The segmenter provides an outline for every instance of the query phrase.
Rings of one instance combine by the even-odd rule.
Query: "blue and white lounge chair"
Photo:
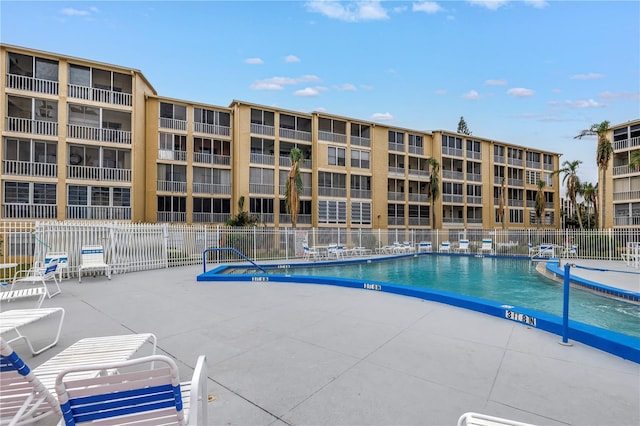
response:
[[[15,273],[11,287],[11,290],[16,290],[16,285],[27,284],[42,284],[46,290],[46,293],[49,298],[61,293],[58,281],[56,277],[58,265],[58,259],[52,259],[44,268],[39,266],[36,263],[30,270],[20,270]],[[46,283],[53,281],[55,288],[52,293]]]
[[[432,243],[429,241],[422,241],[418,243],[418,252],[432,252]]]
[[[482,254],[481,255],[485,253],[492,254],[494,253],[493,242],[492,244],[492,239],[486,238],[487,239],[482,239],[482,244],[480,248],[478,250],[478,254]]]
[[[439,252],[450,252],[450,250],[451,246],[449,241],[446,241],[442,242],[439,248]]]
[[[81,263],[78,269],[78,281],[81,282],[82,274],[84,270],[103,270],[108,279],[111,279],[111,267],[105,262],[103,246],[95,245],[93,246],[83,246],[81,252]]]
[[[460,241],[459,239],[459,244],[457,248],[456,247],[456,252],[461,253],[469,253],[469,240],[467,239],[461,239]]]

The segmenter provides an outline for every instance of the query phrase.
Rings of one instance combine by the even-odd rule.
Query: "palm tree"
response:
[[[505,194],[505,185],[506,181],[504,177],[502,177],[501,185],[499,194],[499,198],[498,217],[499,217],[501,222],[502,228],[504,230],[506,226],[505,215],[505,200],[504,202]]]
[[[610,140],[606,136],[609,129],[609,121],[606,120],[598,124],[594,124],[588,129],[582,130],[578,135],[573,138],[580,139],[587,136],[597,135],[598,140],[596,156],[596,161],[600,175],[598,180],[603,183],[602,188],[602,204],[603,208],[602,213],[604,215],[606,207],[606,191],[605,176],[611,156],[613,155],[613,148]],[[604,216],[600,222],[604,225]]]
[[[537,185],[537,191],[535,199],[534,207],[536,220],[538,229],[540,228],[545,208],[545,197],[544,192],[545,182],[542,180],[538,180]]]
[[[629,165],[632,170],[640,170],[640,150],[635,150],[630,153],[630,160]]]
[[[591,182],[586,182],[581,184],[580,192],[584,199],[586,204],[593,207],[595,227],[596,229],[599,227],[598,206],[598,183],[594,186]]]
[[[438,199],[440,195],[439,180],[440,165],[438,161],[434,158],[430,158],[428,163],[431,170],[430,175],[430,183],[428,187],[428,194],[431,201],[432,228],[434,230],[436,226],[435,203],[436,199]]]
[[[574,161],[564,161],[561,169],[554,171],[555,174],[564,173],[563,179],[562,183],[566,183],[567,196],[573,206],[577,216],[580,228],[583,229],[583,226],[576,199],[580,183],[577,173],[577,169],[582,162],[579,159]]]
[[[291,167],[286,184],[285,195],[285,203],[287,211],[291,216],[292,224],[293,228],[296,228],[298,214],[299,210],[300,196],[303,191],[303,184],[300,169],[300,165],[303,159],[302,151],[299,148],[295,147],[291,149],[290,154]]]

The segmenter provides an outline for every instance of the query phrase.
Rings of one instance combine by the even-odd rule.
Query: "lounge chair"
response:
[[[459,239],[459,244],[457,248],[456,247],[456,252],[460,253],[464,252],[465,253],[469,253],[469,240],[467,239],[461,239],[460,241]]]
[[[442,242],[439,248],[439,252],[450,252],[450,250],[451,246],[449,241],[446,241]]]
[[[432,252],[432,245],[430,241],[422,241],[418,243],[418,252]]]
[[[37,355],[50,348],[56,345],[59,339],[65,315],[65,309],[58,307],[53,308],[31,309],[17,309],[4,311],[0,312],[0,334],[6,341],[9,344],[19,340],[24,340],[33,355]],[[35,349],[28,334],[24,334],[23,328],[37,322],[46,321],[50,318],[57,316],[58,320],[55,333],[51,341],[41,348]]]
[[[475,413],[473,412],[469,412],[463,414],[459,419],[457,425],[460,426],[534,426],[530,424],[507,419],[498,417]]]
[[[478,250],[478,254],[482,255],[483,253],[493,254],[494,252],[492,239],[482,239],[482,244],[480,248]]]
[[[308,261],[312,259],[316,260],[320,257],[320,253],[314,248],[310,248],[305,244],[303,247],[304,255],[304,259]]]
[[[172,359],[163,355],[155,355],[136,359],[112,363],[91,364],[67,368],[58,374],[55,387],[64,421],[68,425],[102,420],[110,424],[125,423],[196,425],[208,425],[207,412],[207,390],[206,359],[204,355],[199,357],[191,382],[179,383],[178,367]],[[101,376],[95,374],[89,379],[75,379],[73,375],[110,370],[120,371],[117,375]]]
[[[82,274],[84,270],[104,270],[105,274],[110,281],[111,277],[111,267],[105,262],[104,255],[104,250],[102,246],[96,245],[92,246],[83,246],[81,252],[81,263],[78,269],[78,281],[81,282]]]
[[[13,349],[5,339],[0,338],[0,375],[2,386],[0,386],[0,424],[4,425],[25,424],[40,421],[52,415],[60,416],[61,412],[56,398],[51,391],[44,386],[39,379]]]
[[[21,289],[11,290],[6,290],[0,291],[0,305],[3,303],[8,303],[19,300],[29,298],[37,298],[35,308],[40,308],[47,294],[47,289],[44,287],[36,287],[32,288]]]
[[[58,265],[58,259],[53,259],[43,268],[36,264],[28,270],[23,270],[17,271],[14,275],[13,281],[11,286],[11,290],[15,290],[16,285],[27,284],[42,284],[44,287],[49,298],[61,293],[58,281],[56,277],[56,273]],[[52,280],[55,285],[55,289],[53,293],[48,289],[47,282],[51,282]]]
[[[404,241],[402,245],[403,248],[405,253],[411,253],[415,251],[415,247],[414,246],[411,242],[407,241]]]
[[[571,246],[566,248],[565,249],[563,252],[563,256],[567,258],[574,257],[572,258],[577,258],[577,255],[578,245],[575,244]]]
[[[57,259],[58,264],[56,272],[57,272],[58,280],[61,281],[65,274],[67,279],[69,278],[69,271],[68,252],[50,252],[45,255],[44,267],[48,266],[53,259]]]

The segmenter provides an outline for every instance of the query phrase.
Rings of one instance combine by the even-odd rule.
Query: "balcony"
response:
[[[467,226],[470,227],[482,227],[483,224],[482,219],[483,218],[469,218],[468,216],[467,221]]]
[[[404,167],[395,167],[389,166],[388,170],[388,174],[391,175],[399,176],[403,176],[405,175],[405,171]]]
[[[49,136],[58,136],[58,122],[28,119],[15,117],[7,117],[7,131],[23,133],[28,133]]]
[[[367,199],[371,199],[371,190],[354,189],[352,188],[350,189],[351,198]]]
[[[467,181],[480,182],[482,181],[482,175],[480,174],[471,173],[467,173],[466,177],[467,179]]]
[[[318,189],[318,195],[320,196],[337,197],[346,198],[346,188],[338,188],[319,186]]]
[[[280,156],[279,159],[279,165],[282,167],[291,167],[291,162],[290,157],[286,156]],[[310,159],[303,159],[302,161],[301,168],[310,169],[312,168],[312,160]]]
[[[157,190],[165,192],[174,192],[187,193],[187,183],[182,181],[175,181],[157,180]]]
[[[57,205],[41,204],[4,203],[2,206],[2,217],[5,219],[57,219]]]
[[[258,153],[251,153],[250,156],[250,162],[254,164],[275,165],[275,157],[274,155],[270,155]]]
[[[622,165],[613,167],[613,175],[615,176],[639,172],[640,170],[633,167],[628,164],[626,165]]]
[[[159,120],[159,127],[161,128],[178,130],[183,131],[187,130],[187,120],[180,120],[169,118],[161,117]]]
[[[424,155],[424,147],[422,146],[417,146],[409,144],[408,149],[409,154]]]
[[[448,203],[456,203],[460,204],[464,203],[464,197],[463,195],[453,194],[443,194],[442,197],[443,202]]]
[[[264,223],[274,223],[275,214],[271,213],[251,212],[250,215],[258,218],[259,222]]]
[[[524,180],[520,179],[509,178],[508,181],[508,185],[512,186],[523,187],[524,185]]]
[[[132,94],[100,88],[94,88],[85,86],[81,86],[72,84],[68,84],[68,97],[72,98],[88,100],[122,106],[132,106]]]
[[[623,201],[640,199],[640,190],[634,190],[632,191],[628,191],[614,192],[613,196],[613,200],[616,201]]]
[[[518,199],[508,199],[508,206],[513,207],[523,207],[524,205],[524,200]]]
[[[131,131],[119,130],[84,126],[72,124],[68,124],[67,127],[68,138],[86,140],[127,144],[131,144]]]
[[[445,155],[459,157],[463,157],[463,150],[458,148],[443,146],[442,149],[442,154]]]
[[[230,217],[230,213],[221,213],[199,212],[193,212],[193,222],[200,223],[225,223]]]
[[[273,137],[275,134],[275,130],[274,126],[251,123],[250,128],[251,133],[264,135]]]
[[[186,212],[157,212],[157,222],[167,222],[186,223]]]
[[[231,135],[231,131],[230,127],[210,124],[206,123],[196,122],[194,124],[194,132],[212,135],[229,136]]]
[[[640,226],[640,216],[617,216],[615,217],[614,218],[614,226]]]
[[[346,144],[346,135],[325,131],[318,131],[318,139],[323,141]]]
[[[403,225],[405,224],[405,220],[404,217],[394,217],[390,216],[389,218],[388,216],[388,225]]]
[[[544,163],[543,165],[543,169],[548,171],[552,171],[554,170],[553,165],[554,164]]]
[[[640,146],[640,137],[635,137],[633,138],[616,141],[613,143],[613,147],[614,151],[618,151],[636,147]]]
[[[27,76],[12,74],[7,74],[7,88],[29,91],[52,95],[58,95],[59,91],[59,85],[58,81],[45,80]]]
[[[421,170],[409,168],[408,171],[408,175],[414,177],[422,178],[428,180],[430,177],[430,171],[426,170]]]
[[[357,136],[352,136],[350,137],[351,145],[353,146],[371,147],[371,143],[370,138],[366,138]]]
[[[429,201],[429,196],[426,194],[413,193],[409,193],[408,196],[408,201],[413,202],[420,202],[425,203]]]
[[[309,214],[298,214],[297,219],[297,224],[311,224],[311,215]],[[292,223],[291,216],[290,214],[286,214],[282,213],[280,214],[279,215],[279,223],[282,224],[290,224]]]
[[[466,157],[468,158],[481,160],[481,152],[473,151],[466,151]]]
[[[502,185],[502,180],[503,182],[504,177],[500,176],[494,176],[494,184],[501,185]]]
[[[523,160],[521,159],[510,157],[508,159],[508,164],[511,165],[519,166],[523,166]]]
[[[131,169],[84,166],[74,165],[67,165],[67,177],[71,179],[107,181],[127,182],[131,182]]]
[[[530,161],[526,161],[526,167],[529,169],[540,169],[541,165],[541,163],[539,162]]]
[[[428,226],[430,225],[430,221],[429,217],[409,217],[409,225],[412,226]]]
[[[504,164],[505,162],[505,157],[500,155],[494,155],[494,162],[497,163]]]
[[[194,193],[205,194],[214,194],[231,195],[231,185],[224,184],[204,183],[194,183],[192,188]]]
[[[294,140],[298,140],[307,142],[311,142],[312,138],[310,132],[301,131],[292,129],[280,128],[279,131],[279,135],[281,138],[285,138]]]
[[[467,203],[470,204],[482,204],[482,197],[480,196],[472,196],[468,195],[467,198]]]
[[[458,218],[447,217],[443,218],[443,224],[448,225],[464,225],[464,219],[462,218]]]
[[[464,173],[460,171],[446,170],[442,170],[442,175],[444,179],[464,180]]]
[[[209,164],[222,165],[229,166],[231,157],[228,155],[223,155],[213,154],[202,152],[194,152],[193,157],[193,162],[198,163]]]
[[[57,164],[53,163],[29,162],[13,160],[3,160],[3,173],[10,175],[17,175],[33,177],[57,177]]]
[[[161,160],[187,161],[187,151],[175,150],[164,150],[160,149],[158,152],[158,159]]]
[[[405,201],[405,197],[404,192],[388,192],[388,194],[387,199],[390,201]]]
[[[250,183],[249,186],[249,192],[255,194],[263,194],[274,195],[275,186],[272,184],[268,184]]]
[[[67,219],[72,220],[131,220],[131,207],[119,206],[67,206],[66,211]]]

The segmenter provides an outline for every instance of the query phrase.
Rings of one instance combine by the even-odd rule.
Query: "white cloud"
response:
[[[508,0],[467,0],[468,3],[486,8],[490,10],[496,10],[505,5],[508,3]]]
[[[473,90],[470,91],[463,95],[464,98],[468,100],[477,100],[481,98],[481,97],[477,91]]]
[[[346,83],[339,86],[333,86],[336,90],[343,91],[356,91],[357,89],[354,85],[347,83]]]
[[[295,96],[306,97],[316,97],[320,94],[318,89],[316,88],[315,88],[308,87],[303,89],[295,91],[294,94]]]
[[[586,74],[579,74],[573,75],[569,78],[571,79],[580,80],[588,80],[595,79],[604,78],[604,74],[594,73],[590,73]]]
[[[65,8],[60,11],[63,15],[70,16],[86,16],[91,15],[89,11],[72,8]]]
[[[300,62],[300,60],[297,56],[293,55],[289,55],[284,58],[284,60],[285,62],[290,63]]]
[[[443,95],[447,93],[447,90],[445,89],[439,89],[435,91],[435,94],[439,95]]]
[[[244,63],[251,64],[262,64],[264,63],[262,59],[260,58],[248,58],[244,60]]]
[[[314,109],[314,111],[321,112],[325,112],[327,111],[326,108],[322,107],[316,107],[318,108]]]
[[[490,86],[503,86],[507,84],[507,80],[501,79],[493,80],[489,79],[491,80],[485,80],[484,84]]]
[[[572,108],[599,108],[606,107],[606,105],[599,103],[592,99],[587,100],[580,100],[576,101],[566,100],[561,102],[557,101],[549,101],[549,105],[555,106],[560,105],[564,105],[568,106]]]
[[[607,91],[597,94],[601,99],[608,100],[620,99],[635,100],[640,100],[640,92],[620,92],[616,93]]]
[[[424,12],[428,14],[434,14],[444,10],[438,3],[429,1],[421,1],[419,2],[414,2],[412,6],[412,11],[416,12]]]
[[[312,82],[316,82],[320,81],[320,77],[313,75],[305,75],[296,78],[284,77],[273,77],[268,79],[260,80],[256,81],[250,85],[250,88],[254,90],[282,90],[285,86],[289,85],[293,85]]]
[[[283,85],[275,83],[264,81],[256,81],[250,85],[250,89],[255,90],[281,90],[284,88]]]
[[[392,121],[396,118],[393,115],[388,112],[384,112],[386,113],[375,113],[371,116],[371,120],[374,121]]]
[[[369,1],[347,2],[329,1],[310,1],[305,4],[307,10],[321,14],[329,18],[350,22],[388,19],[387,11],[381,5],[379,0],[367,0]]]
[[[507,94],[518,98],[522,97],[526,97],[533,96],[535,92],[534,90],[525,88],[512,88],[507,90]]]
[[[549,5],[547,1],[543,0],[524,0],[524,3],[529,5],[535,8],[541,9],[546,7]]]

